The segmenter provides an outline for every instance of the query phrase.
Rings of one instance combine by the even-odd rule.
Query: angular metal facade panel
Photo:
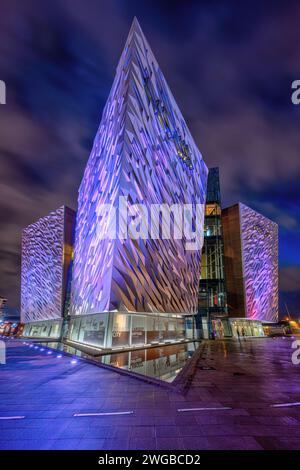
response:
[[[278,321],[278,225],[245,205],[239,204],[240,213],[241,235],[243,262],[243,270],[244,286],[246,309],[246,317],[251,319],[267,321]]]
[[[24,323],[36,321],[59,319],[63,314],[65,292],[66,290],[65,282],[67,267],[65,261],[70,262],[65,258],[69,258],[70,245],[72,241],[72,236],[70,233],[66,238],[65,225],[65,221],[66,211],[68,211],[68,217],[74,220],[75,213],[64,206],[40,219],[23,230],[22,237],[22,259],[21,282],[21,318]],[[64,246],[66,240],[68,245]]]
[[[204,204],[207,178],[207,169],[150,48],[136,20],[131,29],[118,66],[112,89],[102,115],[102,119],[84,175],[79,192],[71,300],[71,314],[89,314],[113,310],[157,312],[196,313],[201,251],[188,252],[185,248],[185,240],[117,239],[111,240],[103,237],[106,227],[112,224],[112,217],[101,218],[98,208],[107,203],[116,205],[120,196],[127,197],[130,204],[145,204],[149,209],[151,204],[200,203]]]

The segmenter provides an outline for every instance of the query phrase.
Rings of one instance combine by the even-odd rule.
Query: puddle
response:
[[[186,343],[162,346],[139,350],[124,352],[118,352],[109,354],[94,356],[68,345],[57,342],[47,342],[48,347],[69,353],[76,356],[86,358],[104,364],[136,373],[144,376],[153,378],[172,383],[200,345],[200,342],[190,342]]]

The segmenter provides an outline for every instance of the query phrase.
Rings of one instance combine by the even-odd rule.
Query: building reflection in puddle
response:
[[[46,345],[51,348],[60,350],[70,354],[89,359],[95,362],[98,362],[145,376],[162,380],[167,382],[171,382],[175,379],[199,346],[199,342],[192,342],[161,346],[144,349],[93,356],[76,348],[65,344],[54,342],[50,342]]]
[[[109,355],[101,356],[101,362],[109,365],[127,370],[146,376],[155,378],[169,382],[173,381],[182,369],[198,347],[199,343],[189,342],[191,343],[187,343],[151,348],[142,350],[138,350],[121,353],[116,353]]]

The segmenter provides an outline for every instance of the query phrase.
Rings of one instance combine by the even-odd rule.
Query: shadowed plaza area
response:
[[[300,366],[293,365],[291,359],[293,338],[267,338],[242,341],[214,341],[202,343],[198,362],[193,365],[193,375],[184,393],[144,382],[135,378],[102,368],[80,360],[71,364],[72,358],[67,356],[57,357],[56,353],[51,354],[30,348],[17,341],[7,341],[7,364],[0,366],[0,449],[137,449],[141,450],[152,449],[166,450],[185,449],[239,449],[243,450],[280,449],[300,449],[300,406],[276,407],[272,405],[300,402]],[[129,412],[125,414],[99,416],[77,417],[73,414],[100,413]]]

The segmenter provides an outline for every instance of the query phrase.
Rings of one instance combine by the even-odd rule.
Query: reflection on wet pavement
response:
[[[68,345],[62,343],[50,342],[46,345],[51,348],[60,350],[70,354],[85,358],[101,363],[149,377],[169,382],[173,382],[178,375],[199,346],[199,342],[193,342],[177,344],[138,350],[93,356]]]

